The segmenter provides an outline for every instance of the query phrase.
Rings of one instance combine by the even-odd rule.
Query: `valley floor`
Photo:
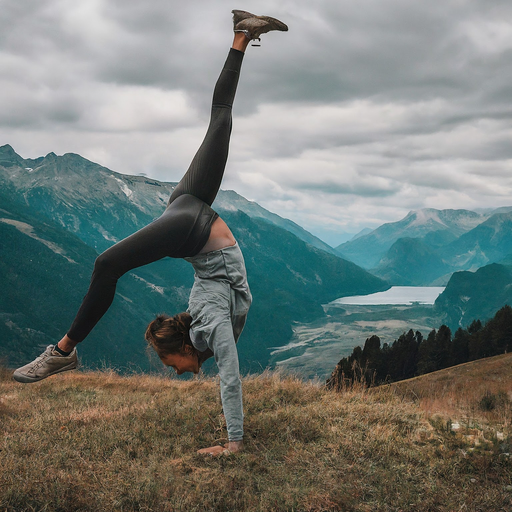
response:
[[[378,335],[382,343],[392,344],[403,333],[411,329],[418,330],[426,337],[431,330],[440,326],[443,320],[434,313],[433,305],[394,306],[390,305],[374,305],[370,306],[352,305],[331,305],[324,306],[327,316],[309,324],[294,324],[294,337],[287,346],[276,348],[271,354],[271,363],[277,367],[310,379],[317,377],[324,381],[342,358],[350,355],[355,346],[364,346],[365,340],[373,335]]]
[[[113,373],[72,373],[59,375],[36,384],[22,385],[13,381],[5,369],[0,377],[0,510],[5,511],[265,511],[417,511],[509,511],[512,507],[512,462],[507,453],[511,451],[512,435],[510,423],[481,416],[487,422],[477,445],[467,432],[479,421],[477,408],[471,424],[462,424],[455,432],[444,416],[436,416],[434,411],[426,412],[414,396],[392,388],[352,389],[340,394],[292,377],[269,373],[243,379],[246,422],[246,448],[243,453],[208,459],[195,453],[197,449],[226,441],[217,380],[203,378],[185,382],[154,376],[121,377]]]

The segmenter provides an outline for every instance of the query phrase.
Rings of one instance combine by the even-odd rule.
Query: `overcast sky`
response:
[[[288,24],[290,32],[263,34],[261,48],[248,47],[234,109],[234,127],[229,161],[222,189],[232,189],[272,211],[295,221],[334,246],[343,241],[347,234],[402,218],[408,211],[425,207],[474,209],[512,205],[512,2],[508,0],[268,0],[249,0],[239,4],[224,0],[183,2],[178,0],[0,0],[0,145],[8,143],[24,158],[73,152],[123,174],[144,174],[165,181],[178,181],[205,134],[212,89],[232,40],[231,8],[276,16]]]

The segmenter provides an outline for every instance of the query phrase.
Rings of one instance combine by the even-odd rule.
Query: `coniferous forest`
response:
[[[362,381],[369,386],[398,381],[439,370],[474,360],[506,353],[512,350],[512,308],[507,304],[497,312],[494,317],[484,324],[479,320],[474,320],[466,329],[460,328],[454,333],[445,325],[431,331],[426,338],[418,331],[408,330],[391,344],[383,343],[376,334],[366,340],[363,348],[356,346],[351,355],[340,360],[332,374],[327,380],[327,387],[341,390],[345,386],[357,381]]]

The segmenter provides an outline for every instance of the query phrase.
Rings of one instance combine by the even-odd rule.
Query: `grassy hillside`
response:
[[[436,414],[454,421],[483,426],[501,425],[510,429],[512,418],[512,353],[509,353],[465,363],[459,365],[398,382],[388,385],[402,396],[415,400],[426,414]],[[512,451],[512,444],[508,449]]]
[[[0,379],[0,422],[4,433],[0,441],[0,510],[11,511],[272,511],[506,511],[512,506],[512,462],[508,454],[511,442],[510,409],[506,421],[491,419],[476,406],[470,421],[456,433],[451,422],[440,420],[434,407],[427,412],[417,397],[432,391],[432,383],[422,384],[428,376],[442,384],[446,370],[414,380],[415,389],[406,393],[396,387],[348,390],[338,394],[315,384],[273,374],[245,378],[246,450],[240,454],[207,459],[194,453],[199,448],[226,441],[217,383],[214,378],[183,382],[157,376],[121,377],[112,373],[68,373],[31,385],[19,385],[4,370]],[[500,382],[495,389],[511,389],[510,354],[502,365],[494,367],[493,381]],[[486,420],[478,447],[464,429]],[[489,383],[480,378],[470,383],[476,399],[484,395]],[[463,388],[468,374],[449,374],[448,382],[456,377]],[[472,362],[471,375],[479,375],[477,368],[489,362]]]

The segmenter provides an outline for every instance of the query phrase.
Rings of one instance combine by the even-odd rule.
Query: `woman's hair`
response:
[[[181,353],[187,344],[193,347],[189,334],[192,318],[190,314],[184,312],[171,317],[165,314],[159,315],[148,326],[145,334],[145,338],[161,358],[171,354]]]

